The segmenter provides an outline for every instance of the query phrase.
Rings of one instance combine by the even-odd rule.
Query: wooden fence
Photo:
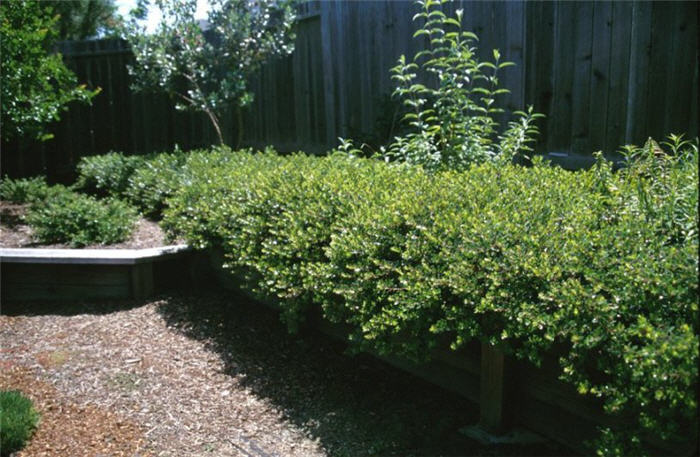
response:
[[[478,33],[481,56],[489,56],[492,48],[499,48],[504,59],[517,63],[503,72],[500,84],[512,91],[500,101],[508,109],[519,109],[531,104],[547,117],[539,123],[541,133],[538,150],[589,154],[594,150],[615,151],[620,145],[644,142],[648,135],[659,139],[672,132],[698,136],[698,30],[699,2],[637,2],[615,1],[587,2],[461,1],[448,5],[447,10],[464,9],[464,27]],[[338,136],[378,144],[396,132],[396,101],[390,98],[393,89],[389,71],[400,54],[414,55],[423,44],[413,38],[415,5],[407,1],[371,1],[313,1],[303,4],[299,14],[295,53],[269,63],[250,81],[256,100],[245,112],[244,143],[258,147],[271,144],[283,151],[302,150],[319,153],[336,145]],[[216,139],[204,116],[177,112],[164,96],[134,93],[130,89],[126,65],[131,57],[125,42],[110,40],[97,41],[64,43],[61,48],[67,63],[88,86],[103,88],[91,106],[73,106],[54,127],[55,139],[40,145],[6,145],[3,152],[3,172],[11,175],[43,173],[60,176],[70,171],[81,156],[119,150],[134,154],[173,149],[175,143],[184,149],[209,145]],[[235,116],[226,113],[221,122],[228,142],[237,138]]]

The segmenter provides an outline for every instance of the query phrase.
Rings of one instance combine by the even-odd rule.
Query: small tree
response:
[[[3,141],[8,141],[14,138],[34,138],[45,140],[53,136],[45,129],[48,123],[59,119],[60,112],[65,110],[68,103],[75,100],[87,102],[99,91],[89,91],[82,85],[77,85],[76,77],[63,63],[61,55],[52,51],[57,35],[57,24],[58,16],[54,16],[50,3],[26,0],[0,2],[0,11],[1,99],[1,120]]]
[[[293,31],[294,14],[291,0],[210,0],[210,10],[205,24],[195,19],[196,0],[155,0],[155,5],[162,11],[162,18],[155,32],[149,34],[138,20],[138,14],[129,22],[126,33],[135,57],[135,64],[130,67],[135,89],[166,92],[176,103],[176,109],[204,112],[210,120],[220,143],[224,143],[220,125],[220,117],[223,110],[232,103],[236,106],[238,119],[238,144],[242,136],[242,121],[241,108],[250,104],[253,98],[247,84],[250,76],[264,62],[273,56],[290,54],[293,49]]]

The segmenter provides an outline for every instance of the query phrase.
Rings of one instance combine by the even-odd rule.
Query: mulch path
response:
[[[477,410],[464,400],[366,356],[347,356],[345,346],[310,330],[291,337],[275,312],[230,293],[215,292],[208,295],[174,295],[144,302],[129,301],[62,305],[15,303],[4,304],[0,324],[0,389],[21,389],[34,400],[42,416],[39,427],[30,444],[17,457],[58,455],[83,456],[243,456],[247,457],[318,456],[347,457],[374,455],[392,456],[431,455],[557,455],[551,448],[483,447],[460,435],[458,429],[477,422]]]
[[[0,247],[5,248],[72,248],[65,244],[41,244],[36,242],[33,237],[33,229],[24,222],[22,218],[29,206],[25,204],[15,204],[0,200]],[[165,246],[172,243],[166,242],[165,234],[156,222],[141,218],[137,222],[130,239],[118,244],[104,245],[97,244],[84,247],[86,248],[115,249],[138,249]]]

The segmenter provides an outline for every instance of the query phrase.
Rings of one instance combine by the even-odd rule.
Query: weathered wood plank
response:
[[[153,263],[149,262],[134,265],[131,267],[130,276],[131,296],[136,299],[141,299],[146,298],[152,295],[154,290],[154,286]]]
[[[519,2],[506,2],[502,4],[503,6],[503,17],[497,17],[498,21],[505,24],[505,32],[506,40],[503,52],[503,57],[505,61],[510,61],[515,63],[515,67],[510,67],[505,69],[502,75],[502,87],[509,89],[511,91],[510,95],[507,99],[506,108],[511,111],[523,109],[525,104],[525,74],[526,50],[525,27],[526,7],[525,3]]]
[[[47,265],[8,264],[2,263],[2,300],[56,300],[102,298],[126,298],[130,297],[129,276],[130,266],[106,266],[96,269],[92,266]]]
[[[634,2],[632,12],[630,62],[628,80],[628,96],[626,114],[625,143],[642,145],[645,139],[646,131],[646,113],[647,95],[649,80],[649,65],[651,42],[651,24],[652,2]]]
[[[575,55],[572,99],[571,134],[571,145],[570,152],[581,154],[590,154],[590,148],[589,125],[590,87],[593,31],[593,16],[594,4],[590,2],[580,2],[575,4],[576,23],[574,33],[577,38],[575,42]]]
[[[665,111],[664,124],[666,128],[666,133],[687,133],[690,128],[689,122],[693,100],[697,103],[697,98],[691,99],[693,79],[687,76],[694,74],[698,63],[698,10],[700,6],[697,2],[683,2],[675,6],[673,20],[671,27],[668,33],[674,37],[672,41],[673,47],[672,53],[668,56],[669,74],[665,91],[668,95],[668,107]]]
[[[608,95],[608,109],[604,150],[609,153],[617,151],[624,143],[627,101],[628,97],[628,83],[631,29],[631,21],[633,13],[633,4],[629,2],[615,2],[613,5],[610,56],[610,73]]]
[[[574,59],[574,40],[570,40],[570,32],[576,28],[576,4],[564,2],[555,4],[556,12],[554,47],[554,85],[552,110],[550,114],[552,129],[549,133],[548,146],[549,151],[565,151],[571,146],[571,123],[573,106],[572,101],[572,96],[575,64]]]
[[[528,42],[527,59],[525,64],[526,72],[529,76],[526,103],[534,106],[535,111],[544,114],[548,117],[539,120],[538,125],[540,132],[536,148],[539,152],[547,149],[547,139],[551,130],[552,118],[553,89],[554,85],[553,78],[554,39],[555,11],[553,2],[530,2],[528,6],[526,28],[528,32]]]
[[[674,9],[671,2],[653,2],[652,13],[652,22],[651,53],[649,71],[649,86],[647,94],[647,101],[646,118],[647,130],[646,135],[661,140],[668,132],[668,127],[665,123],[667,118],[666,111],[673,108],[670,104],[670,98],[664,89],[668,86],[670,76],[668,71],[669,59],[673,51],[673,40],[668,38],[669,34],[673,27]]]
[[[487,343],[482,343],[481,352],[480,393],[479,397],[480,413],[479,425],[485,430],[492,433],[499,433],[504,431],[510,424],[508,403],[510,399],[508,393],[508,372],[509,368],[507,359],[503,352]]]
[[[590,131],[590,148],[594,151],[605,149],[605,140],[608,110],[608,95],[610,71],[610,52],[612,17],[612,2],[595,2],[594,14],[593,35],[592,73],[591,78],[590,95],[591,99],[589,119]]]
[[[331,41],[336,39],[335,33],[332,33],[332,26],[334,15],[334,7],[333,2],[321,2],[320,7],[320,42],[322,50],[322,60],[324,103],[324,111],[326,134],[325,141],[327,148],[336,143],[337,132],[336,105],[335,99],[336,89],[336,80],[334,76],[333,43]],[[302,96],[297,98],[297,103],[303,103],[304,98]]]

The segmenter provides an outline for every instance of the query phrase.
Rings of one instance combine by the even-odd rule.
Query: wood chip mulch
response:
[[[23,217],[27,210],[29,205],[25,204],[15,204],[0,200],[0,248],[51,248],[56,249],[72,247],[65,244],[40,244],[33,237],[33,229],[24,222]],[[157,223],[143,218],[139,218],[134,228],[131,238],[123,242],[109,245],[89,245],[84,248],[115,249],[138,249],[164,246],[172,243],[167,242],[164,233]]]
[[[78,456],[170,456],[219,455],[224,456],[323,455],[318,443],[285,421],[281,411],[240,385],[239,379],[227,375],[221,359],[201,342],[195,341],[172,329],[158,311],[165,302],[155,301],[136,308],[95,314],[89,312],[64,315],[0,316],[0,336],[2,344],[0,388],[24,391],[35,401],[43,419],[29,446],[18,457],[53,455]]]
[[[19,389],[30,396],[41,413],[40,425],[30,443],[17,457],[56,456],[90,456],[181,457],[185,456],[294,457],[540,455],[547,450],[480,446],[458,433],[459,428],[475,423],[479,412],[466,401],[364,355],[348,357],[345,346],[311,330],[291,337],[276,313],[246,299],[217,291],[204,295],[175,294],[148,301],[68,304],[32,303],[4,303],[0,320],[0,389]]]

